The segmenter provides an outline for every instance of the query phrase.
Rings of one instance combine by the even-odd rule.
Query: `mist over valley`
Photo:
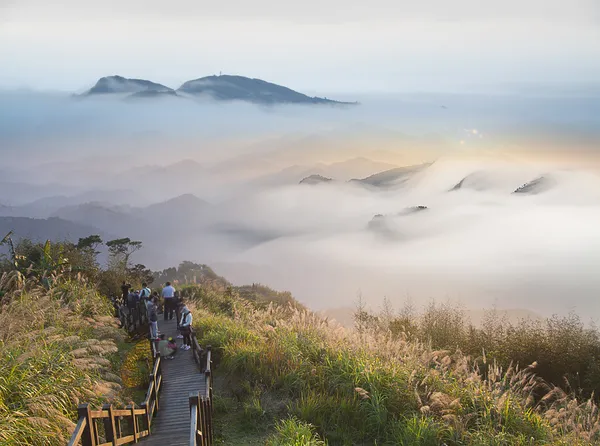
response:
[[[186,260],[208,264],[235,283],[260,282],[291,291],[299,300],[315,310],[351,306],[359,293],[376,309],[385,296],[398,306],[409,296],[416,303],[452,298],[473,309],[497,305],[503,308],[522,308],[545,314],[575,309],[596,318],[600,307],[596,300],[600,281],[595,271],[600,258],[600,185],[599,168],[600,110],[596,97],[550,90],[517,95],[510,92],[397,94],[356,97],[360,104],[350,108],[281,104],[268,107],[242,100],[167,101],[153,96],[134,103],[107,93],[81,100],[68,94],[3,91],[0,109],[0,138],[3,158],[0,183],[0,227],[22,237],[30,237],[33,224],[40,238],[78,238],[85,231],[143,241],[144,248],[135,255],[136,261],[160,270]]]

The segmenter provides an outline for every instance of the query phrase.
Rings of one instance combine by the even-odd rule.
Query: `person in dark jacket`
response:
[[[131,289],[131,285],[126,283],[126,281],[123,281],[121,288],[122,294],[123,303],[126,303],[128,298],[130,289]]]

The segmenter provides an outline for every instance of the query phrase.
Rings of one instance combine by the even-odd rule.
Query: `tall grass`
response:
[[[473,326],[460,308],[451,304],[433,302],[418,314],[412,308],[405,308],[392,317],[381,315],[375,318],[370,328],[390,333],[394,336],[410,340],[419,340],[429,343],[433,348],[460,351],[473,357],[484,371],[494,361],[506,369],[512,363],[525,366],[536,362],[535,373],[548,382],[587,398],[600,388],[600,332],[593,326],[586,327],[579,316],[573,313],[563,316],[555,316],[542,320],[523,319],[512,323],[497,310],[491,310],[487,312],[480,327]]]
[[[285,403],[287,414],[299,422],[311,424],[325,441],[338,445],[439,445],[490,445],[595,444],[600,441],[598,409],[592,400],[580,401],[534,376],[535,367],[501,367],[497,361],[485,359],[486,372],[482,373],[478,362],[456,350],[434,350],[430,344],[395,336],[384,330],[364,330],[360,333],[348,331],[321,319],[310,312],[289,306],[271,305],[264,310],[247,301],[229,298],[228,311],[218,311],[217,297],[213,295],[206,304],[199,302],[194,321],[202,342],[215,348],[220,374],[227,374],[231,390],[245,386],[278,395]],[[281,414],[271,414],[272,423]],[[266,413],[260,416],[268,420],[270,415]],[[253,392],[242,392],[244,398]]]
[[[111,314],[111,305],[91,287],[79,280],[63,281],[58,280],[57,285],[47,290],[32,283],[22,282],[9,290],[0,311],[0,444],[8,446],[17,445],[64,445],[72,432],[76,418],[75,410],[79,402],[99,403],[108,400],[120,401],[121,380],[115,372],[117,342],[123,342],[122,332],[116,327]]]
[[[312,425],[300,421],[295,418],[290,418],[278,422],[276,426],[276,434],[267,440],[266,446],[325,446],[327,443],[321,440],[318,435],[315,433]]]

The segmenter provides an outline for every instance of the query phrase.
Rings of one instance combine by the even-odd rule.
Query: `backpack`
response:
[[[135,308],[137,305],[137,300],[134,294],[132,293],[131,292],[128,296],[127,300],[127,304],[129,308]]]
[[[140,293],[140,298],[149,298],[151,293],[151,290],[147,287],[143,289],[142,289]]]
[[[190,311],[186,311],[185,313],[182,313],[182,316],[180,321],[180,325],[183,325],[183,322],[184,324],[187,317],[187,315],[191,313]]]
[[[152,306],[149,311],[149,320],[152,322],[157,322],[157,313],[156,306],[152,305]]]

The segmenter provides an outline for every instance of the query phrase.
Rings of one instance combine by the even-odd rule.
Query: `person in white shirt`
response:
[[[170,282],[166,282],[166,284],[162,291],[162,297],[164,300],[164,320],[172,320],[175,310],[174,305],[174,301],[175,289]]]
[[[180,328],[183,335],[183,343],[182,350],[189,350],[191,347],[191,328],[193,320],[192,314],[185,303],[181,311],[181,315]]]

